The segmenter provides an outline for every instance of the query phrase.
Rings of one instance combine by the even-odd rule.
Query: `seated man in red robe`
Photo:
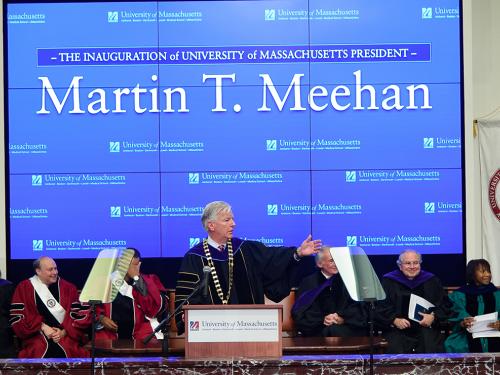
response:
[[[56,263],[52,258],[44,256],[34,261],[33,265],[36,274],[32,277],[21,282],[15,290],[12,300],[10,314],[11,325],[14,332],[21,341],[21,350],[19,354],[19,358],[43,358],[88,357],[90,353],[79,345],[89,322],[85,314],[80,314],[82,308],[78,300],[77,287],[59,277]]]
[[[149,275],[140,273],[141,260],[139,250],[131,248],[134,251],[134,255],[122,285],[117,296],[113,302],[98,306],[97,310],[97,314],[99,321],[98,329],[96,333],[96,339],[132,339],[141,340],[148,336],[155,329],[158,324],[157,317],[165,311],[168,306],[166,294],[166,290],[157,276],[153,274]],[[162,339],[162,332],[157,332],[156,337]]]

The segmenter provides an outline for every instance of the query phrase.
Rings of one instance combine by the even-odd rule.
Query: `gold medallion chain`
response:
[[[228,252],[228,290],[226,299],[223,293],[217,273],[214,264],[212,257],[209,250],[208,243],[207,239],[203,239],[203,247],[208,264],[211,269],[212,280],[213,279],[217,294],[224,305],[229,303],[233,280],[233,253],[232,244],[231,240],[228,240],[226,245]]]

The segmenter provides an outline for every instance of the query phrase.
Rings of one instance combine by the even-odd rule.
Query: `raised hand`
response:
[[[309,234],[308,236],[297,249],[297,253],[299,257],[312,255],[318,253],[321,248],[322,244],[322,240],[312,240],[312,235]]]

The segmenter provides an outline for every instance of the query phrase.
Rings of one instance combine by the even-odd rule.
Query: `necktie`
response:
[[[224,251],[225,247],[225,246],[226,245],[222,244],[218,246],[219,251],[222,251],[220,252]]]

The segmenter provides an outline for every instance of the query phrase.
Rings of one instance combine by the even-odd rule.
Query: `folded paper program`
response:
[[[490,327],[490,325],[498,320],[498,312],[492,312],[494,313],[485,314],[474,317],[474,322],[470,328],[467,328],[467,331],[472,334],[473,338],[488,337],[500,337],[500,332],[494,328]]]
[[[435,305],[431,303],[425,299],[415,294],[411,294],[410,298],[408,314],[408,318],[412,320],[417,322],[421,321],[423,317],[420,313],[430,313],[435,306]]]

